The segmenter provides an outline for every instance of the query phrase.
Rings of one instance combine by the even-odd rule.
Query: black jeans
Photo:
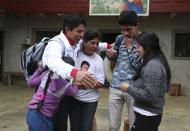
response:
[[[158,128],[160,124],[162,116],[162,114],[161,114],[154,116],[148,116],[142,115],[136,112],[135,113],[136,116],[135,121],[132,127],[131,131],[158,131]]]
[[[70,96],[65,96],[61,102],[59,106],[59,108],[56,114],[55,113],[54,122],[54,131],[67,131],[67,127],[68,117],[70,117],[72,113],[73,109],[73,101],[75,100],[74,97]],[[71,127],[71,131],[73,131],[72,127],[73,127],[72,121],[70,121]]]
[[[92,131],[93,119],[97,108],[98,102],[99,101],[93,102],[83,102],[76,99],[75,100],[74,102],[73,100],[73,106],[72,113],[70,117],[70,118],[72,121],[73,126],[72,124],[71,126],[73,130],[71,131]]]

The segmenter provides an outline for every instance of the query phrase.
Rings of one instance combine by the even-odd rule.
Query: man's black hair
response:
[[[119,25],[136,26],[138,22],[139,23],[140,22],[139,18],[136,13],[135,11],[130,10],[128,11],[122,11],[119,16],[118,19],[118,23]]]
[[[81,16],[77,14],[72,14],[65,16],[64,20],[63,29],[62,28],[63,32],[67,31],[65,30],[68,29],[72,30],[81,24],[84,24],[82,25],[86,26],[86,22],[84,18]]]

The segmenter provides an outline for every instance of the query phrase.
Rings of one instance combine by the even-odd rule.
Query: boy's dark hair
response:
[[[136,13],[135,11],[130,10],[128,11],[122,11],[119,16],[118,20],[118,24],[121,25],[134,26],[138,25],[136,24],[140,22],[139,18]]]
[[[86,26],[86,22],[85,19],[81,16],[77,14],[71,14],[66,16],[65,15],[63,27],[62,29],[64,33],[65,32],[67,28],[68,29],[72,30],[81,24],[84,24],[82,25]]]
[[[82,61],[81,66],[82,67],[84,65],[88,65],[89,68],[90,66],[90,64],[86,61]]]
[[[75,66],[75,63],[72,57],[67,56],[63,56],[62,59],[63,61],[73,66]]]

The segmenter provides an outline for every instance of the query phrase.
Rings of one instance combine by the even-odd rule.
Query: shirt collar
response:
[[[74,41],[68,37],[66,33],[64,31],[64,34],[69,42],[69,43],[71,46],[75,45]]]

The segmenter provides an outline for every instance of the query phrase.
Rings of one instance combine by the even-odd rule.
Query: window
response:
[[[110,44],[112,44],[115,40],[116,36],[120,34],[118,33],[102,33],[101,37],[101,41],[108,42]]]
[[[61,32],[57,30],[59,29],[33,29],[32,33],[33,31],[33,36],[32,43],[35,43],[40,41],[43,37],[47,37],[51,38],[59,34]]]
[[[190,59],[190,30],[188,31],[174,31],[173,34],[173,55],[172,55],[174,59]]]
[[[47,37],[51,38],[59,34],[59,32],[57,31],[37,31],[36,34],[36,41],[40,41],[43,37]]]

